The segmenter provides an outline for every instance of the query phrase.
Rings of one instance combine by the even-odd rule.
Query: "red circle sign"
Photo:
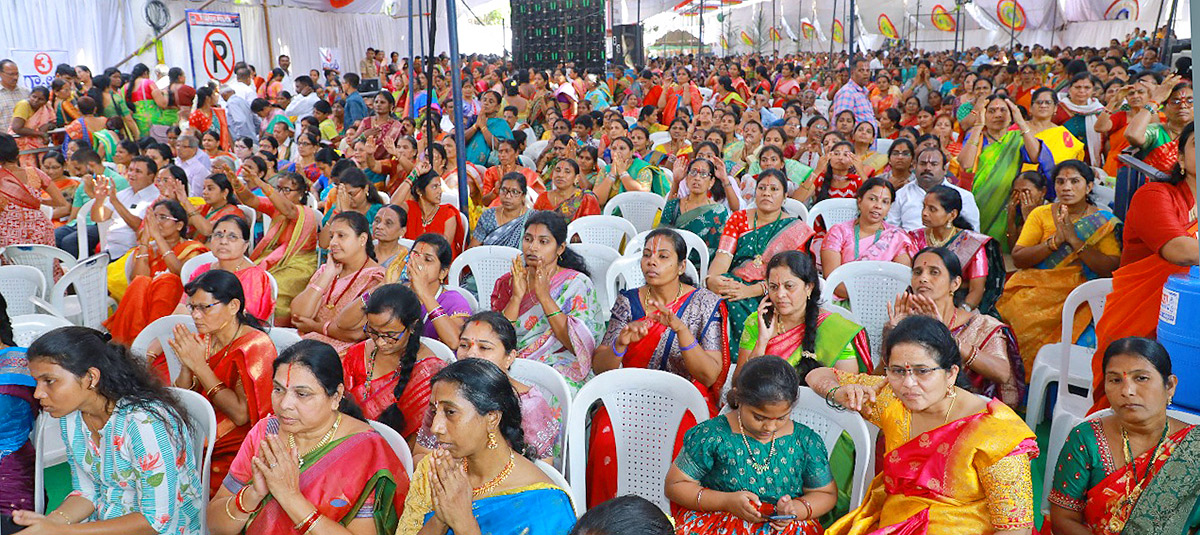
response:
[[[201,54],[203,58],[203,65],[206,75],[219,83],[224,83],[233,77],[233,67],[236,61],[231,39],[226,32],[220,29],[213,29],[206,34],[203,41]]]
[[[47,75],[53,70],[53,61],[47,53],[41,52],[34,56],[33,64],[36,71],[42,75]]]

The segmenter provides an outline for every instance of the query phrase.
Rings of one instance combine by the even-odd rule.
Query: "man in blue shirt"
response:
[[[363,119],[371,115],[371,110],[366,104],[358,89],[360,78],[358,74],[354,73],[346,73],[342,78],[342,84],[346,97],[344,107],[344,118],[343,122],[344,128],[348,129]]]
[[[1158,62],[1158,50],[1156,49],[1147,47],[1144,51],[1140,62],[1132,66],[1129,70],[1131,74],[1139,75],[1145,73],[1161,73],[1167,69],[1167,66]]]

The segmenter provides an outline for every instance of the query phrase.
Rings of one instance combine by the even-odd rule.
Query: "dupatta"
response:
[[[833,367],[841,353],[847,346],[852,344],[859,357],[858,365],[860,373],[869,373],[873,368],[869,345],[864,328],[838,314],[834,314],[821,310],[818,315],[815,345],[815,359],[825,367]],[[803,356],[802,342],[806,331],[804,323],[768,340],[765,354],[783,356],[795,367]],[[755,315],[753,325],[757,330],[757,319]],[[748,329],[751,322],[748,318]]]
[[[766,275],[766,262],[777,253],[790,250],[800,250],[812,237],[816,233],[805,222],[797,218],[786,217],[744,234],[738,238],[737,245],[731,264],[735,266],[730,273],[742,282],[754,282],[764,280]]]
[[[1095,535],[1120,535],[1133,510],[1143,502],[1142,497],[1147,487],[1153,484],[1165,466],[1172,458],[1180,442],[1193,435],[1194,426],[1188,426],[1165,439],[1161,447],[1149,450],[1118,469],[1087,491],[1087,498],[1083,513],[1085,523]],[[1161,510],[1161,504],[1147,500],[1142,509],[1143,514],[1149,509]],[[1182,519],[1186,520],[1194,504],[1182,505]],[[1183,533],[1181,528],[1173,532],[1159,528],[1155,533]]]
[[[367,379],[372,372],[367,366],[368,355],[366,347],[367,340],[351,346],[342,356],[346,391],[363,410],[364,417],[375,420],[390,406],[396,405],[404,417],[404,428],[396,430],[404,437],[409,437],[421,427],[428,406],[431,390],[430,379],[447,364],[437,357],[429,357],[416,362],[413,367],[401,396],[397,400],[394,391],[400,376],[399,369],[387,375],[368,381]]]
[[[40,200],[32,194],[26,184],[6,169],[0,169],[3,173],[0,177],[0,196],[8,202],[30,210],[40,210]],[[23,169],[26,174],[33,176],[39,176],[44,177],[45,175],[35,168],[30,167]],[[45,182],[46,178],[42,178],[40,182]]]
[[[258,264],[269,270],[280,264],[285,263],[299,253],[311,249],[310,245],[314,242],[317,236],[319,218],[313,210],[306,206],[297,206],[298,216],[289,235],[283,235],[286,225],[280,224],[273,224],[251,254],[251,258]]]
[[[265,332],[250,328],[247,332],[208,359],[214,373],[224,384],[233,385],[240,382],[245,392],[248,423],[238,426],[222,411],[216,410],[217,439],[213,447],[213,471],[216,477],[211,478],[209,492],[215,494],[250,429],[271,411],[271,366],[278,353],[274,345]],[[205,392],[204,397],[212,403],[213,399]]]
[[[482,241],[484,245],[498,245],[519,248],[521,244],[521,240],[525,224],[531,212],[527,209],[523,214],[499,226],[490,232]],[[495,220],[494,213],[493,220]]]
[[[1200,491],[1200,433],[1188,432],[1186,437],[1170,439],[1175,442],[1174,450],[1162,464],[1155,475],[1145,487],[1125,522],[1123,535],[1150,535],[1182,533],[1196,514],[1196,501]]]

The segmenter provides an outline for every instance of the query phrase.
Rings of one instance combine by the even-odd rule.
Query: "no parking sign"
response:
[[[234,64],[245,61],[242,36],[240,15],[235,13],[210,12],[187,10],[186,15],[191,63],[194,85],[198,87],[212,81],[222,84],[234,78]]]

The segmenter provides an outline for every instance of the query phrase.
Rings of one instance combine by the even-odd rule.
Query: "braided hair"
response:
[[[395,283],[380,286],[370,294],[369,300],[363,311],[368,315],[389,314],[392,320],[397,320],[404,326],[406,341],[397,369],[398,377],[392,394],[396,400],[400,400],[409,382],[412,371],[418,359],[418,355],[421,345],[420,338],[424,328],[424,322],[421,316],[421,304],[415,293],[407,287]],[[377,419],[401,433],[406,426],[406,417],[396,404],[391,404]]]

